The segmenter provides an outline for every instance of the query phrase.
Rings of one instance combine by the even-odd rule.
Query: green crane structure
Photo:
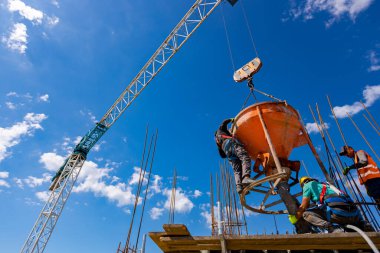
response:
[[[58,171],[50,188],[51,193],[21,250],[21,253],[39,253],[43,252],[51,236],[55,226],[61,214],[88,154],[91,149],[147,86],[204,21],[223,0],[197,0],[156,51],[122,93],[98,123],[81,140],[72,153],[66,160]],[[237,0],[227,0],[232,5],[236,4]]]

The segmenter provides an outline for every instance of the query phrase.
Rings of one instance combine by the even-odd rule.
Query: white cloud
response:
[[[0,171],[0,178],[2,179],[10,177],[9,176],[9,172],[5,171]]]
[[[201,204],[200,207],[201,211],[201,215],[205,220],[208,227],[209,228],[211,229],[212,222],[212,218],[211,213],[209,210],[211,205],[207,203],[208,204]],[[217,208],[218,207],[214,206],[214,210],[217,210]]]
[[[151,190],[155,193],[160,193],[162,192],[161,187],[162,189],[162,177],[158,175],[154,175],[153,182],[151,186],[150,187]]]
[[[45,153],[41,155],[39,162],[43,164],[45,168],[49,171],[55,172],[64,164],[65,160],[65,158],[56,154],[57,153],[48,152],[50,153]]]
[[[134,203],[135,199],[135,196],[132,192],[132,188],[124,183],[118,183],[115,185],[110,185],[106,183],[105,179],[112,179],[109,174],[113,170],[106,168],[99,168],[97,164],[91,161],[86,161],[83,167],[78,179],[79,185],[72,190],[75,192],[93,192],[97,196],[105,197],[109,200],[116,203],[118,207],[122,207]]]
[[[54,16],[52,17],[47,17],[47,22],[50,26],[54,26],[58,24],[60,20],[58,17]]]
[[[0,179],[0,187],[5,187],[10,188],[10,187],[9,183],[2,179]]]
[[[306,129],[309,134],[318,133],[319,133],[319,128],[321,128],[321,125],[314,123],[307,123],[305,127],[306,127]],[[329,124],[325,123],[324,124],[324,128],[327,129],[329,128]]]
[[[7,97],[13,96],[17,97],[18,95],[16,92],[12,91],[6,94]]]
[[[10,187],[9,183],[4,179],[7,179],[9,176],[9,172],[5,171],[0,171],[0,187],[5,187],[10,188]]]
[[[58,8],[59,8],[59,2],[56,0],[52,0],[51,3]]]
[[[179,213],[187,213],[191,211],[193,209],[194,205],[193,203],[186,194],[179,186],[176,190],[175,199],[175,211]],[[165,209],[170,210],[170,203],[172,190],[167,188],[163,190],[164,197],[165,195],[167,198],[164,205]]]
[[[370,52],[369,50],[368,58],[370,62],[371,66],[368,69],[369,72],[372,72],[380,70],[380,59],[379,59],[377,54],[376,51],[372,50]]]
[[[201,215],[205,220],[208,227],[211,228],[212,219],[211,214],[209,211],[201,211],[200,215],[201,213]]]
[[[8,10],[11,12],[17,12],[24,18],[32,22],[37,24],[41,24],[44,16],[44,13],[41,11],[33,8],[27,5],[23,2],[19,0],[8,0]]]
[[[27,48],[27,42],[28,44],[27,37],[28,37],[27,32],[27,28],[25,24],[19,23],[13,24],[13,28],[8,37],[2,37],[2,41],[8,48],[12,50],[17,51],[21,54],[24,54]]]
[[[78,177],[78,186],[73,187],[73,192],[79,193],[84,192],[92,192],[96,196],[105,197],[112,202],[116,202],[118,207],[123,207],[127,205],[133,204],[135,200],[135,196],[132,192],[132,187],[128,186],[124,183],[120,183],[118,179],[109,175],[113,169],[107,168],[99,168],[97,164],[91,161],[86,161]],[[48,171],[57,171],[63,164],[65,160],[64,157],[52,152],[41,154],[40,161]],[[110,183],[106,182],[110,180]],[[136,168],[135,171],[136,174]]]
[[[337,118],[345,118],[347,117],[347,113],[351,115],[354,115],[358,113],[363,110],[364,110],[363,105],[359,102],[357,101],[350,105],[336,106],[333,109],[335,113]],[[366,86],[364,90],[363,91],[364,104],[367,108],[368,107],[372,106],[380,97],[380,85],[375,85],[373,86]]]
[[[11,102],[6,102],[6,104],[7,108],[11,110],[15,110],[16,108],[15,104]]]
[[[19,188],[24,189],[24,185],[22,179],[16,178],[13,179],[16,184]]]
[[[143,175],[143,171],[138,167],[134,167],[133,170],[134,168],[134,173],[132,175],[130,180],[129,181],[129,185],[134,185],[139,183],[140,179]],[[145,173],[143,181],[145,183],[147,183],[147,178],[146,178],[148,173]]]
[[[49,96],[50,95],[46,94],[39,97],[39,99],[40,101],[45,102],[49,102]]]
[[[97,123],[98,121],[91,111],[86,111],[80,110],[80,114],[84,116],[88,116],[93,123]]]
[[[24,201],[25,199],[25,204],[29,206],[39,206],[42,204],[39,202],[37,202],[33,200],[30,198],[25,198]],[[44,202],[46,202],[45,200]]]
[[[107,142],[104,141],[102,141],[93,146],[92,151],[97,152],[99,152],[101,149],[101,145],[105,144]]]
[[[326,23],[328,27],[343,16],[348,15],[354,22],[358,14],[364,11],[371,5],[374,0],[307,0],[300,3],[295,2],[297,1],[292,1],[293,7],[290,11],[290,15],[294,18],[297,18],[301,16],[306,20],[313,19],[315,14],[321,12],[325,12],[329,13],[331,17]]]
[[[25,115],[23,122],[19,122],[12,126],[7,128],[0,128],[0,162],[12,153],[8,151],[8,149],[20,143],[22,136],[31,136],[35,130],[42,130],[41,122],[48,117],[44,114],[29,113]]]
[[[50,196],[50,192],[48,191],[44,191],[40,192],[36,192],[36,194],[35,194],[38,199],[43,202],[47,202]]]
[[[201,191],[197,190],[195,190],[194,193],[193,197],[196,198],[200,197],[200,195],[201,197],[203,193]]]
[[[149,212],[150,216],[153,220],[157,220],[163,215],[164,209],[164,208],[153,207]]]
[[[38,178],[36,177],[30,176],[27,178],[22,180],[25,184],[32,188],[34,188],[43,184],[43,183],[50,182],[52,178],[51,174],[45,173],[42,175],[42,178]]]

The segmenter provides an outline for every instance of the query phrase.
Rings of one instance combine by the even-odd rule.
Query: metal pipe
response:
[[[223,235],[223,230],[221,218],[221,206],[220,201],[217,201],[217,214],[218,230],[218,235]]]
[[[145,253],[146,239],[146,234],[143,235],[143,240],[142,244],[141,253]]]
[[[347,228],[352,229],[359,233],[365,240],[371,248],[372,249],[374,253],[379,253],[379,251],[376,246],[373,242],[364,232],[365,231],[363,231],[357,227],[352,225],[346,225]]]
[[[281,164],[278,158],[276,151],[274,147],[270,136],[264,120],[260,109],[258,105],[256,108],[259,116],[262,127],[264,131],[265,137],[269,146],[271,153],[274,159],[274,161],[278,171],[278,173],[283,173],[285,172],[281,166]],[[275,184],[273,188],[276,186]]]

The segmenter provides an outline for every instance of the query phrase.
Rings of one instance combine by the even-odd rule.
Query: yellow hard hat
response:
[[[306,181],[309,181],[313,179],[307,176],[303,176],[305,177],[301,177],[301,179],[299,181],[302,188],[304,184]]]

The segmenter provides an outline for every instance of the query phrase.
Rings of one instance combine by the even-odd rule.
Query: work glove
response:
[[[345,175],[345,177],[348,173],[350,169],[349,167],[345,167],[343,170],[343,175]]]
[[[288,215],[288,216],[290,223],[294,224],[292,225],[296,224],[298,220],[296,216],[294,215]]]

